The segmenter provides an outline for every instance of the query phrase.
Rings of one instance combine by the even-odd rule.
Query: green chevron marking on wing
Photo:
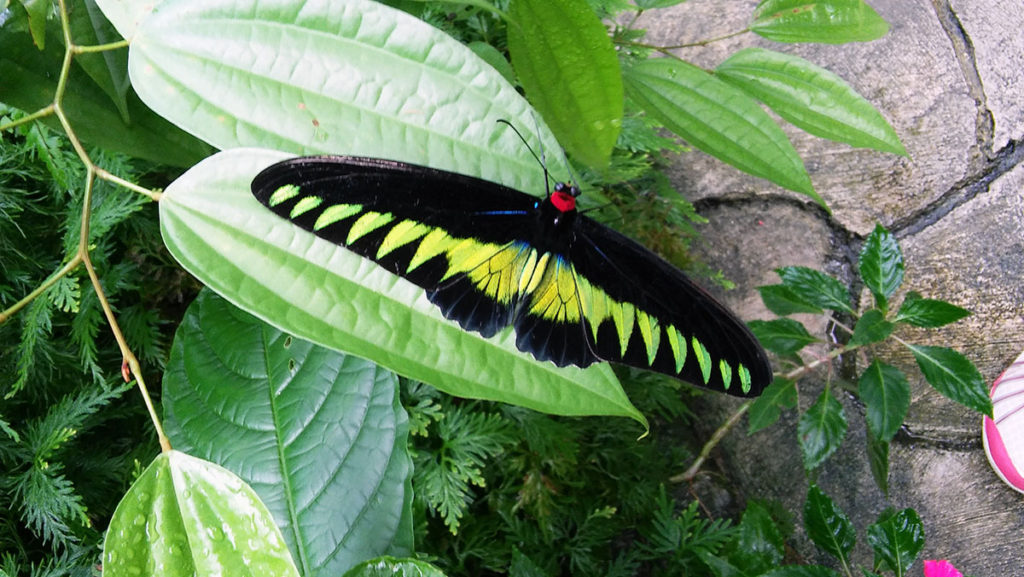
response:
[[[704,383],[705,385],[710,381],[711,371],[711,357],[704,345],[694,336],[691,340],[691,344],[700,367]]]

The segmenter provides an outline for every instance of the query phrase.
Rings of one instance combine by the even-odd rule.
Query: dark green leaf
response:
[[[809,334],[802,324],[792,319],[785,318],[768,321],[755,320],[748,323],[751,330],[764,347],[781,355],[785,355],[795,353],[807,345],[816,342],[816,338]]]
[[[907,345],[913,354],[926,380],[941,393],[949,398],[985,415],[992,416],[992,405],[987,386],[977,368],[965,357],[956,351],[942,347],[915,345]]]
[[[436,567],[422,560],[410,558],[397,558],[385,556],[363,562],[353,567],[344,573],[343,577],[445,577],[444,573]]]
[[[782,284],[757,287],[765,306],[778,316],[786,316],[799,313],[821,313],[822,309],[802,298],[790,288]]]
[[[744,512],[738,527],[739,534],[736,551],[732,556],[732,561],[743,569],[746,574],[757,575],[772,567],[777,566],[784,556],[785,543],[783,537],[767,509],[757,501],[751,501]]]
[[[128,111],[133,123],[127,125],[109,97],[79,67],[71,67],[67,83],[75,89],[66,91],[63,106],[66,114],[78,137],[84,141],[107,149],[175,166],[191,166],[212,152],[212,148],[184,132],[146,108],[132,92],[128,97]],[[59,38],[53,36],[42,53],[33,46],[27,34],[0,32],[0,102],[31,112],[46,107],[52,103],[63,58],[63,52]],[[60,128],[56,117],[51,116],[43,120],[50,126]]]
[[[867,539],[874,552],[875,566],[894,571],[897,577],[903,577],[917,557],[925,543],[924,527],[915,510],[908,508],[900,511],[895,514],[868,527]]]
[[[28,23],[33,43],[41,51],[45,49],[46,39],[46,31],[47,17],[50,11],[52,4],[51,0],[21,0],[19,3],[24,9],[27,15]]]
[[[797,397],[795,381],[781,378],[776,378],[772,384],[765,388],[761,395],[755,399],[748,416],[749,424],[748,434],[752,434],[776,422],[782,409],[790,409],[796,407]]]
[[[904,299],[896,317],[896,322],[905,322],[913,326],[924,328],[934,328],[955,322],[970,315],[970,311],[941,300],[922,298],[917,292],[909,292]]]
[[[508,46],[512,62],[528,98],[540,112],[567,151],[576,158],[590,166],[602,168],[608,164],[612,149],[620,132],[624,106],[622,77],[617,54],[605,27],[586,0],[513,0],[509,10],[512,21],[508,29]]]
[[[142,575],[159,575],[169,577],[188,577],[198,575],[272,575],[278,577],[299,577],[298,572],[274,518],[253,490],[234,474],[221,466],[175,451],[160,454],[132,485],[115,510],[106,534],[103,556],[103,575],[107,577],[136,577]]]
[[[844,312],[853,312],[850,303],[851,299],[848,290],[836,279],[819,271],[801,266],[792,266],[776,269],[785,286],[803,300],[821,308]]]
[[[904,262],[902,253],[898,244],[895,239],[881,224],[877,224],[874,230],[866,240],[859,257],[859,272],[866,285],[874,296],[878,307],[885,311],[887,300],[899,287],[902,283],[904,275]]]
[[[130,86],[127,69],[128,63],[128,52],[126,47],[115,51],[106,51],[99,53],[84,53],[76,56],[74,60],[109,98],[120,113],[125,123],[130,123],[127,96]],[[113,27],[104,17],[94,0],[74,0],[69,9],[69,23],[73,40],[77,45],[97,45],[116,41],[122,39]]]
[[[811,134],[855,146],[906,155],[906,151],[892,127],[871,104],[838,76],[797,56],[758,48],[747,48],[733,55],[715,69],[716,76],[742,89],[770,107],[783,118]]]
[[[508,573],[509,577],[549,577],[547,573],[531,559],[520,551],[518,547],[513,546],[512,551],[512,559],[510,564]]]
[[[744,93],[692,64],[672,58],[653,58],[625,69],[624,78],[628,95],[648,113],[695,147],[746,172],[809,196],[823,206],[824,202],[815,191],[801,159],[782,130],[755,101]]]
[[[763,37],[780,42],[812,42],[836,44],[857,41],[871,41],[884,36],[888,30],[888,24],[869,6],[862,0],[823,0],[815,2],[804,0],[763,0],[754,11],[751,29]]]
[[[842,406],[832,395],[827,388],[818,399],[801,418],[798,424],[798,435],[806,469],[811,470],[823,463],[829,456],[837,450],[846,434],[847,424]]]
[[[883,494],[888,495],[889,459],[889,442],[878,439],[868,430],[867,449],[869,464],[872,474],[877,486],[882,490]]]
[[[840,508],[836,506],[832,499],[815,485],[811,485],[804,507],[804,524],[808,537],[821,549],[835,557],[845,565],[849,562],[848,556],[856,542],[856,531],[851,521]]]
[[[860,400],[865,404],[866,418],[869,429],[876,438],[887,442],[892,439],[905,419],[910,403],[910,388],[904,373],[897,368],[881,362],[876,359],[867,368],[861,376],[858,383]]]
[[[858,320],[855,326],[853,334],[851,338],[851,344],[860,345],[865,345],[880,342],[889,337],[895,326],[892,322],[887,321],[879,309],[870,309],[863,314]]]
[[[339,574],[358,562],[384,554],[408,555],[412,550],[411,465],[407,443],[408,420],[398,398],[397,377],[365,360],[332,351],[282,333],[205,290],[188,309],[176,335],[164,381],[163,402],[167,432],[174,446],[232,469],[253,486],[277,520],[302,574]]]
[[[758,576],[759,577],[839,577],[839,573],[832,569],[820,566],[810,565],[803,565],[799,566],[785,566],[769,571]]]

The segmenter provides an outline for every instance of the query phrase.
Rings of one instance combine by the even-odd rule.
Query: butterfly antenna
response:
[[[546,192],[547,196],[550,196],[550,176],[544,158],[543,144],[541,142],[541,154],[539,157],[525,138],[515,126],[509,121],[505,119],[498,119],[496,122],[504,124],[511,128],[520,139],[534,158],[541,166],[544,171]]]

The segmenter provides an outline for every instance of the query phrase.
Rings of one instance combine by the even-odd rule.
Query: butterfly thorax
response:
[[[578,214],[575,205],[575,198],[579,193],[578,188],[560,182],[547,198],[537,203],[535,213],[536,223],[534,229],[534,236],[530,243],[542,252],[549,252],[565,256],[574,241],[574,229]]]

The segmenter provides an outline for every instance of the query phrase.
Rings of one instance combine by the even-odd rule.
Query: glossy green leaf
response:
[[[441,570],[427,562],[416,559],[407,558],[381,557],[361,563],[345,573],[342,577],[446,577]]]
[[[888,497],[889,459],[890,442],[876,438],[869,429],[867,443],[867,453],[869,466],[876,484],[881,490],[886,497]]]
[[[34,44],[40,50],[45,50],[46,40],[47,17],[53,4],[48,0],[20,0],[19,4],[23,7],[27,16],[29,30]]]
[[[902,252],[895,238],[882,225],[878,224],[866,240],[859,257],[858,267],[862,279],[873,295],[879,308],[886,310],[888,298],[892,296],[902,283],[905,267]]]
[[[648,113],[695,147],[746,172],[809,196],[824,207],[824,203],[814,190],[802,161],[781,129],[755,101],[743,92],[695,66],[673,58],[649,59],[625,69],[624,77],[627,94]]]
[[[867,539],[874,553],[875,565],[895,572],[897,576],[902,577],[909,569],[924,546],[925,540],[923,524],[915,510],[908,507],[887,518],[869,526],[867,532]]]
[[[916,345],[908,345],[926,380],[943,395],[973,410],[992,417],[992,405],[986,384],[977,368],[965,357],[957,351],[943,347]]]
[[[770,311],[780,316],[786,316],[799,313],[810,313],[817,314],[822,312],[821,308],[802,298],[792,290],[784,285],[769,285],[757,287],[763,302]]]
[[[605,27],[586,0],[513,0],[509,8],[508,47],[512,62],[528,98],[539,111],[571,155],[590,166],[601,168],[606,167],[621,128],[623,112],[623,94],[622,77],[617,54]]]
[[[546,191],[543,171],[524,144],[497,119],[508,120],[528,137],[540,138],[544,150],[558,150],[558,144],[512,85],[463,44],[408,14],[368,0],[329,0],[313,3],[250,2],[246,0],[168,0],[140,23],[130,48],[129,70],[134,88],[149,106],[181,127],[222,149],[256,146],[299,154],[345,154],[394,159],[475,176],[539,195]],[[550,163],[555,179],[568,179],[560,163]]]
[[[881,342],[889,337],[895,327],[895,324],[885,319],[881,311],[877,309],[868,309],[857,321],[850,343],[857,345],[864,345]]]
[[[785,566],[769,571],[758,576],[759,577],[838,577],[841,575],[834,570],[826,567],[813,565],[801,565],[797,566]]]
[[[943,326],[962,319],[970,315],[970,311],[941,300],[923,298],[917,292],[908,292],[896,316],[895,322],[904,322],[916,327],[931,328]]]
[[[339,353],[290,336],[237,309],[207,289],[190,305],[176,334],[162,386],[166,428],[172,445],[237,472],[260,496],[281,528],[301,574],[340,574],[357,563],[384,554],[407,555],[413,551],[411,465],[408,449],[408,421],[399,400],[397,376],[367,361]]]
[[[776,378],[762,393],[759,397],[755,399],[749,411],[748,417],[749,425],[748,434],[752,434],[775,423],[780,418],[781,410],[795,408],[797,401],[796,381],[780,378]]]
[[[865,406],[866,418],[869,429],[875,437],[884,441],[890,441],[898,431],[904,420],[910,405],[910,387],[905,375],[897,368],[886,364],[876,359],[867,368],[860,377],[858,384],[859,397]]]
[[[816,136],[860,147],[906,155],[906,151],[892,127],[871,104],[838,76],[797,56],[758,48],[748,48],[738,52],[720,64],[715,70],[716,76],[752,95],[792,124]]]
[[[134,577],[150,575],[165,577],[189,577],[200,575],[298,577],[299,575],[280,532],[269,512],[251,488],[227,469],[177,451],[170,451],[160,454],[133,484],[116,508],[106,533],[103,556],[103,576],[108,577]]]
[[[741,567],[746,574],[758,575],[771,568],[777,566],[782,561],[785,551],[785,540],[765,506],[755,501],[749,501],[738,526],[738,535],[736,549],[730,560]]]
[[[845,566],[848,562],[850,553],[856,542],[856,531],[853,524],[843,511],[835,504],[833,500],[816,485],[812,485],[809,490],[803,511],[804,525],[807,535],[819,548],[840,560]]]
[[[165,245],[185,269],[240,308],[289,333],[325,346],[369,359],[410,378],[427,382],[455,396],[501,401],[555,414],[628,416],[646,424],[644,417],[631,405],[606,363],[584,369],[542,363],[516,349],[511,329],[488,339],[462,330],[456,323],[446,320],[426,298],[423,290],[349,251],[302,230],[267,210],[250,193],[251,179],[262,169],[286,156],[278,152],[238,149],[218,154],[193,168],[169,186],[159,203],[161,227]]]
[[[780,355],[789,355],[797,352],[807,345],[818,341],[815,337],[808,333],[802,324],[792,319],[785,318],[766,321],[755,320],[748,323],[751,330],[765,348]]]
[[[844,438],[847,430],[847,423],[842,406],[826,388],[817,400],[802,416],[798,424],[798,435],[804,461],[804,465],[807,470],[811,470],[817,467],[836,451]]]
[[[807,267],[797,266],[792,266],[776,269],[783,282],[783,284],[804,301],[821,308],[843,312],[854,312],[850,305],[851,298],[847,289],[836,279],[819,271]]]
[[[130,123],[127,96],[130,86],[127,69],[127,48],[117,50],[94,53],[85,53],[77,55],[74,60],[109,98],[120,113],[125,123]],[[69,7],[69,23],[73,40],[78,45],[95,45],[118,41],[121,37],[103,15],[94,0],[74,0]]]
[[[889,25],[864,0],[821,0],[814,2],[803,0],[764,0],[755,8],[750,29],[763,37],[780,42],[811,42],[837,44],[858,41],[870,41],[883,37],[888,31]]]
[[[125,123],[120,112],[105,92],[101,89],[78,67],[71,67],[67,83],[75,89],[65,92],[64,110],[78,137],[89,144],[170,165],[189,166],[211,153],[210,147],[202,143],[153,113],[132,92],[127,96],[130,124]],[[40,52],[33,44],[27,33],[5,31],[0,37],[0,102],[32,113],[51,104],[55,93],[64,52],[60,38],[52,34],[45,50]],[[60,129],[56,117],[52,115],[43,120],[47,125]],[[4,27],[13,25],[9,21]]]

